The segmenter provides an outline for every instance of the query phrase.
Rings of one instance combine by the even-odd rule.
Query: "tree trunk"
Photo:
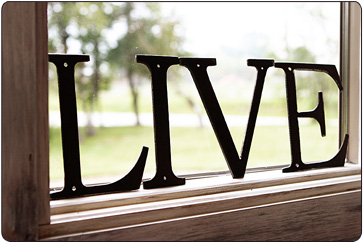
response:
[[[92,116],[93,112],[87,111],[86,113],[87,117],[87,121],[86,134],[88,136],[94,136],[96,134],[95,127],[93,125]]]
[[[99,83],[101,76],[99,71],[100,63],[99,51],[98,46],[98,41],[96,37],[94,40],[94,65],[93,69],[94,73],[91,80],[92,84],[92,92],[90,95],[90,100],[89,109],[87,112],[87,124],[86,135],[89,136],[93,136],[97,133],[93,124],[92,115],[94,112],[94,108],[97,104],[98,103]]]
[[[92,98],[95,105],[98,101],[99,86],[99,82],[101,77],[99,69],[100,65],[99,49],[98,44],[99,44],[97,38],[95,38],[94,41],[94,71],[92,88],[93,94]],[[93,110],[92,111],[93,113]]]
[[[189,96],[182,90],[176,80],[175,82],[173,82],[177,94],[184,98],[187,103],[192,109],[194,111],[198,118],[199,123],[199,127],[202,128],[204,127],[204,124],[202,118],[202,114],[200,106],[194,102],[192,98]]]
[[[129,84],[132,97],[132,104],[133,110],[135,114],[136,118],[136,126],[141,126],[139,114],[138,99],[139,94],[137,85],[134,80],[133,75],[131,69],[127,70],[127,77]]]
[[[63,29],[62,27],[61,34],[61,39],[63,47],[63,53],[65,53],[66,54],[68,50],[67,45],[67,40],[69,36],[65,28],[66,28],[66,25]]]

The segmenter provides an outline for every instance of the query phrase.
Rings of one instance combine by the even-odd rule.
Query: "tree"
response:
[[[95,134],[94,125],[93,127],[91,116],[98,102],[98,94],[101,89],[107,89],[111,80],[109,73],[102,73],[100,68],[110,48],[107,42],[104,34],[104,30],[110,28],[112,24],[120,15],[118,7],[110,3],[102,3],[98,2],[90,3],[83,2],[75,3],[67,2],[65,3],[49,3],[49,12],[50,18],[49,22],[50,30],[55,33],[49,37],[49,49],[52,51],[59,51],[67,53],[69,48],[67,43],[69,39],[77,41],[80,45],[80,52],[91,55],[91,60],[88,64],[81,63],[77,65],[76,76],[77,95],[80,101],[82,107],[87,114],[87,126],[86,135],[91,136]],[[73,29],[78,31],[69,31]],[[106,12],[105,8],[109,9]]]
[[[49,24],[49,31],[51,34],[54,30],[54,35],[49,35],[49,51],[53,52],[57,52],[68,53],[67,41],[70,36],[69,30],[67,30],[67,27],[70,26],[76,13],[75,4],[74,2],[70,2],[60,3],[52,2],[47,5],[49,6],[48,11],[50,16],[48,26]]]
[[[324,99],[324,103],[327,113],[337,115],[337,97],[336,92],[338,89],[336,85],[328,75],[317,72],[295,72],[296,80],[296,87],[298,95],[298,105],[307,106],[311,109],[315,107],[317,103],[317,94],[319,91],[323,91],[324,96],[336,97],[336,99]],[[305,45],[294,47],[289,42],[287,37],[288,31],[285,25],[285,53],[270,52],[267,56],[276,60],[276,61],[285,60],[289,62],[312,63],[317,63],[317,58],[314,53],[309,50]],[[325,17],[321,8],[307,9],[305,5],[301,5],[300,9],[315,20],[317,27],[319,27],[321,31],[325,31],[324,24]],[[332,40],[328,39],[326,41],[326,45],[332,44]],[[299,102],[300,98],[304,102]]]
[[[110,73],[102,73],[100,69],[101,65],[105,63],[105,59],[110,49],[104,34],[104,30],[111,28],[112,24],[119,18],[120,14],[118,10],[118,7],[110,3],[94,2],[82,2],[77,4],[77,12],[79,13],[77,19],[77,26],[79,30],[75,37],[80,41],[82,53],[90,54],[92,58],[91,63],[90,73],[89,77],[82,77],[80,82],[78,84],[78,90],[82,97],[83,104],[84,108],[87,113],[87,127],[86,134],[90,136],[95,134],[94,125],[93,127],[91,116],[95,109],[95,107],[98,103],[99,91],[102,89],[108,89],[111,81],[111,77]],[[107,12],[104,8],[108,8]]]
[[[176,20],[161,17],[160,5],[156,3],[136,3],[128,2],[122,3],[78,2],[76,3],[49,3],[49,14],[50,18],[49,28],[52,33],[49,39],[50,50],[68,52],[68,42],[71,40],[78,43],[80,52],[91,55],[91,61],[87,63],[81,63],[77,65],[76,76],[77,97],[79,98],[82,108],[87,113],[88,121],[86,135],[94,135],[95,131],[92,124],[91,116],[98,104],[98,94],[101,89],[108,89],[116,73],[123,73],[130,88],[132,100],[132,106],[137,118],[137,125],[140,125],[138,99],[139,101],[139,87],[141,83],[141,77],[148,77],[149,73],[146,68],[136,63],[135,54],[178,55],[185,56],[181,48],[183,38],[177,34],[176,28],[180,23]],[[122,33],[116,38],[117,45],[112,48],[106,34],[110,30]],[[187,102],[195,111],[199,110],[191,98],[179,89],[178,93],[185,98]],[[126,32],[114,28],[115,24],[123,24]],[[106,71],[102,73],[101,66],[106,66]],[[178,81],[178,72],[172,74]]]
[[[135,55],[138,54],[175,55],[184,55],[180,49],[182,37],[177,35],[175,30],[179,22],[172,20],[162,19],[160,11],[159,5],[155,3],[139,3],[125,2],[123,8],[123,16],[127,30],[124,36],[119,40],[116,48],[112,49],[109,53],[108,59],[114,69],[120,71],[120,69],[124,70],[130,88],[132,99],[132,104],[136,117],[136,125],[140,125],[138,102],[139,96],[140,77],[149,75],[148,70],[142,67],[135,62]],[[134,13],[137,9],[142,7],[149,12],[148,16],[135,16]]]

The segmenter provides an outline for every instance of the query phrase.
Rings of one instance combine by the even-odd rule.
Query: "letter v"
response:
[[[257,79],[250,111],[241,157],[238,154],[226,122],[207,73],[207,67],[216,65],[216,58],[180,58],[180,65],[184,66],[189,70],[191,74],[211,123],[220,146],[233,178],[243,178],[245,173],[250,149],[255,126],[261,98],[266,73],[268,68],[274,65],[274,61],[263,59],[259,60],[251,59],[247,61],[248,66],[255,66],[258,72],[257,75]]]

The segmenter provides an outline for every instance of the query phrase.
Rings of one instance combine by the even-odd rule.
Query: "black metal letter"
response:
[[[64,165],[64,188],[59,192],[51,193],[51,199],[56,199],[69,198],[95,194],[125,191],[138,189],[141,183],[147,156],[148,151],[148,147],[143,147],[139,159],[131,171],[123,178],[111,184],[88,187],[84,186],[81,180],[80,158],[79,147],[77,112],[74,73],[74,68],[76,63],[89,61],[89,55],[54,54],[49,54],[49,61],[54,63],[57,69],[59,88],[59,95],[61,119],[62,141]]]
[[[168,109],[167,84],[167,71],[170,66],[177,64],[179,64],[179,57],[170,56],[135,55],[137,63],[141,63],[147,66],[151,74],[152,95],[153,111],[154,132],[156,167],[156,173],[153,179],[144,182],[142,186],[146,189],[163,187],[181,185],[185,185],[185,178],[179,178],[174,175],[172,168],[170,142],[169,114]]]
[[[207,67],[216,65],[216,59],[212,58],[180,58],[180,65],[185,66],[190,71],[211,123],[233,178],[243,178],[245,173],[250,149],[257,117],[266,73],[269,67],[273,66],[274,62],[273,60],[259,60],[251,59],[247,61],[248,66],[255,66],[258,72],[256,84],[252,101],[249,118],[245,135],[241,158],[239,156],[230,133],[211,83],[207,71]]]
[[[313,168],[344,166],[348,142],[348,134],[345,135],[344,141],[338,153],[331,159],[328,161],[304,164],[301,158],[300,137],[299,132],[298,117],[310,117],[316,119],[319,123],[321,130],[321,135],[325,137],[325,126],[324,109],[322,92],[319,92],[319,101],[317,106],[314,110],[305,112],[298,112],[297,107],[296,87],[294,70],[300,70],[324,72],[334,79],[334,80],[341,92],[343,88],[340,79],[340,78],[334,65],[333,65],[299,63],[284,63],[280,62],[275,64],[275,67],[284,69],[286,77],[286,89],[288,112],[288,116],[290,136],[290,144],[292,161],[290,167],[284,168],[282,172],[291,172]]]

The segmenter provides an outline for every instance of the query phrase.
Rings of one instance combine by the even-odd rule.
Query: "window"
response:
[[[72,235],[67,235],[68,239],[77,240],[108,240],[113,239],[136,240],[136,236],[154,240],[172,236],[168,234],[158,234],[162,232],[172,233],[174,239],[191,240],[245,240],[248,235],[250,240],[281,239],[301,240],[303,236],[305,240],[356,240],[361,234],[361,220],[360,166],[347,166],[341,169],[316,170],[310,173],[304,173],[308,181],[304,182],[303,177],[295,174],[298,181],[290,182],[288,178],[274,179],[287,184],[275,187],[275,201],[263,202],[257,199],[273,198],[271,191],[272,183],[266,187],[262,184],[260,189],[254,188],[257,204],[237,208],[233,208],[233,198],[237,194],[243,201],[243,190],[232,191],[228,196],[227,200],[218,202],[217,197],[227,198],[217,189],[211,194],[208,202],[207,197],[199,197],[201,204],[189,202],[197,198],[180,198],[179,203],[186,200],[181,210],[174,208],[182,204],[171,204],[167,205],[168,201],[153,202],[153,211],[157,207],[167,210],[170,218],[153,221],[151,212],[144,214],[134,211],[134,216],[148,216],[151,221],[140,225],[128,225],[124,218],[115,217],[107,219],[105,211],[98,211],[99,215],[87,215],[92,218],[105,218],[104,222],[121,222],[127,225],[110,229],[107,224],[97,230],[89,228],[90,222],[84,224],[85,228]],[[51,237],[55,232],[54,224],[50,224],[48,185],[47,136],[46,77],[47,68],[46,17],[46,3],[7,3],[3,6],[2,19],[2,31],[2,150],[2,232],[5,239],[19,241],[41,239],[46,231]],[[353,80],[359,80],[359,61],[348,60],[349,93],[348,100],[351,104],[348,108],[348,130],[353,139],[347,159],[354,161],[360,154],[359,119],[359,108],[352,105],[361,97],[355,92],[360,83]],[[360,47],[359,31],[352,31],[361,29],[359,23],[360,15],[359,6],[355,3],[343,3],[343,9],[348,8],[348,18],[343,21],[350,21],[348,35],[350,50],[347,55],[354,60],[359,60],[355,55],[355,49]],[[215,212],[205,212],[202,216],[197,213],[183,217],[172,212],[180,213],[186,206],[190,210],[198,210],[198,205],[206,209],[211,208],[202,201],[211,203],[215,202]],[[72,225],[63,220],[63,227],[72,229]],[[233,180],[232,184],[243,187],[243,183]],[[285,198],[279,197],[278,191],[285,192]],[[252,202],[253,194],[249,193],[249,199],[244,202]],[[316,174],[325,174],[324,180]],[[251,219],[247,224],[241,218]],[[312,194],[300,194],[298,192],[312,192]],[[186,195],[192,190],[185,190]]]
[[[148,71],[143,65],[135,63],[134,54],[158,54],[186,56],[212,57],[217,59],[217,66],[208,68],[210,78],[233,137],[237,151],[241,150],[256,77],[256,68],[246,66],[249,58],[272,58],[279,61],[326,63],[339,65],[339,3],[158,3],[154,7],[161,8],[159,22],[152,14],[147,4],[141,2],[130,5],[123,3],[54,3],[49,5],[49,35],[54,51],[91,54],[91,60],[95,59],[93,43],[87,38],[87,23],[84,17],[98,11],[112,15],[112,9],[131,8],[130,18],[135,22],[145,20],[145,25],[150,24],[151,34],[160,35],[164,24],[174,22],[174,36],[184,40],[171,41],[169,53],[162,49],[147,49],[139,43],[130,45],[137,50],[128,56],[128,62],[134,63],[135,68]],[[79,78],[77,89],[79,116],[81,140],[81,170],[86,183],[102,182],[102,180],[116,180],[129,171],[136,160],[142,146],[150,147],[144,178],[152,177],[155,172],[155,160],[152,124],[152,104],[149,72],[145,76],[135,75],[134,81],[139,87],[139,107],[141,127],[133,126],[136,120],[132,119],[122,127],[108,127],[107,122],[125,122],[129,116],[133,118],[131,100],[124,63],[118,61],[112,65],[112,59],[104,57],[100,67],[99,87],[109,85],[110,89],[100,90],[93,114],[86,115],[87,103],[83,101],[88,77],[93,75],[94,60],[84,68],[78,66],[78,72],[83,72],[83,76]],[[224,171],[228,168],[190,74],[184,67],[174,66],[170,68],[168,83],[173,170],[178,174]],[[284,75],[281,70],[270,68],[267,75],[257,122],[248,163],[248,168],[290,164],[289,143]],[[324,160],[334,155],[338,147],[338,90],[334,82],[324,74],[297,72],[299,110],[311,110],[317,105],[317,92],[323,89],[327,121],[327,137],[320,137],[317,123],[309,119],[300,119],[303,161]],[[59,118],[57,98],[57,81],[52,71],[50,84],[51,146],[50,151],[51,169],[51,184],[61,185],[63,178],[63,163],[60,138],[60,129],[52,126],[55,118]],[[101,30],[105,40],[99,49],[104,56],[110,50],[116,53],[118,40],[127,35],[127,28],[137,28],[122,15],[112,20],[112,27]],[[70,21],[65,29],[67,40],[61,41],[59,15],[78,17]],[[105,127],[96,129],[96,136],[87,137],[87,120],[93,116],[93,124],[103,123]],[[208,11],[200,18],[201,13],[207,7]],[[79,10],[75,12],[68,11],[68,7]],[[102,46],[109,44],[109,49]]]

